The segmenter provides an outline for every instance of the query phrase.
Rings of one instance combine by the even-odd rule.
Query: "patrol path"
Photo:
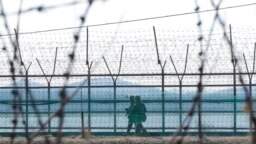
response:
[[[113,136],[105,137],[107,136],[103,137],[98,136],[85,139],[82,139],[81,136],[75,136],[71,137],[64,137],[62,143],[65,144],[103,144],[101,143],[108,144],[128,144],[126,143],[133,144],[163,144],[170,143],[171,137],[147,137],[127,136],[119,136],[111,137]],[[204,144],[249,144],[250,142],[250,137],[248,136],[245,136],[241,137],[208,137],[204,140]],[[182,144],[198,144],[198,137],[189,137],[189,136],[184,139],[184,143]],[[42,144],[45,142],[43,137],[38,137],[31,143],[34,144]],[[11,140],[7,137],[0,137],[0,144],[9,144]],[[15,140],[15,144],[25,144],[25,138],[21,137],[17,137]],[[50,142],[54,142],[55,139],[52,137]]]

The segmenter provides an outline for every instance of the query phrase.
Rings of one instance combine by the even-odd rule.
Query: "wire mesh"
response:
[[[89,29],[89,46],[88,57],[89,61],[93,63],[89,75],[86,63],[86,50],[87,42],[86,29],[82,29],[80,41],[77,45],[75,63],[73,67],[67,88],[67,94],[69,95],[86,80],[85,84],[81,86],[79,91],[71,101],[65,106],[64,132],[80,132],[82,119],[86,127],[90,127],[92,132],[116,132],[125,132],[127,126],[128,120],[125,114],[125,110],[129,105],[128,97],[131,95],[140,95],[147,108],[147,120],[143,125],[150,132],[174,132],[183,120],[191,108],[196,90],[199,75],[198,70],[200,62],[198,55],[200,48],[196,37],[198,33],[197,31],[180,31],[160,29],[156,28],[156,32],[158,43],[160,61],[166,61],[166,66],[162,75],[161,68],[157,62],[156,48],[152,29],[113,32],[113,31]],[[237,81],[237,92],[236,99],[234,99],[233,69],[231,61],[231,57],[230,50],[227,43],[223,39],[222,30],[216,30],[211,36],[212,38],[209,49],[206,51],[207,59],[204,73],[206,74],[203,80],[204,86],[204,90],[202,100],[202,110],[203,130],[210,132],[231,132],[248,131],[249,127],[248,115],[244,113],[245,95],[241,86],[241,82]],[[65,78],[63,75],[67,67],[68,60],[67,56],[72,49],[74,30],[57,31],[37,33],[19,35],[20,39],[20,49],[25,65],[32,64],[28,72],[28,86],[36,101],[36,105],[40,112],[43,121],[46,121],[48,114],[56,111],[60,106],[59,93],[64,84]],[[11,90],[13,86],[9,72],[9,66],[7,57],[4,53],[0,53],[2,58],[0,63],[1,67],[1,89],[0,94],[1,116],[0,120],[1,128],[1,132],[10,132],[12,125],[8,124],[12,113],[12,101]],[[255,30],[251,28],[249,34],[247,29],[233,28],[233,41],[236,46],[235,53],[238,57],[242,69],[246,74],[246,69],[242,54],[246,55],[248,65],[251,70],[253,66],[253,51],[255,35]],[[34,132],[39,125],[31,104],[33,103],[29,102],[28,107],[28,112],[23,111],[22,120],[28,115],[29,132]],[[24,111],[26,109],[26,91],[25,93],[26,81],[24,73],[16,77],[19,90],[22,96],[22,105]],[[48,91],[48,84],[36,62],[36,58],[39,60],[46,74],[49,79],[52,73],[55,54],[55,50],[58,46],[58,49],[55,73]],[[178,74],[181,75],[184,70],[187,46],[189,43],[189,47],[187,70],[181,84],[170,60],[171,55],[177,68]],[[122,45],[124,46],[122,65],[119,76],[115,86],[112,76],[117,76],[120,62],[120,56]],[[58,123],[58,119],[52,119],[50,128],[53,133],[57,131]],[[195,116],[191,125],[192,133],[197,128],[198,118]],[[3,36],[1,44],[5,43],[11,50],[11,46],[8,42],[8,37]],[[209,31],[204,31],[205,42],[202,43],[206,46]],[[24,130],[24,125],[21,123],[18,124],[19,131]],[[110,74],[103,60],[103,55],[109,66]],[[248,84],[248,77],[244,74],[245,83]],[[88,76],[90,76],[90,86],[89,81]],[[253,78],[253,87],[255,82]],[[236,109],[233,108],[236,103]],[[116,100],[114,96],[116,93]],[[83,113],[83,120],[81,113]]]

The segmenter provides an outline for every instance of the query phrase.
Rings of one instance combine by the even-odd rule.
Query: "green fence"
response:
[[[79,89],[75,96],[66,106],[64,110],[65,114],[64,125],[62,131],[65,133],[79,133],[86,129],[90,129],[90,131],[96,134],[118,134],[125,133],[128,125],[128,119],[125,115],[126,113],[125,108],[129,108],[129,95],[139,95],[147,108],[147,120],[143,124],[147,131],[153,134],[165,135],[177,131],[177,128],[181,126],[185,117],[191,109],[197,89],[197,85],[180,84],[176,85],[160,84],[149,84],[139,85],[123,81],[131,77],[142,77],[161,78],[162,74],[140,74],[138,75],[120,75],[120,80],[111,84],[111,80],[108,75],[91,75],[88,81],[88,75],[73,75],[73,77],[86,80],[84,84],[79,83],[67,86],[67,91],[68,95],[72,94],[75,90]],[[249,132],[249,115],[244,111],[245,101],[245,97],[241,85],[225,84],[216,84],[214,85],[204,85],[204,89],[202,101],[202,129],[204,133],[224,133],[232,135]],[[16,87],[22,96],[22,100],[15,104],[22,107],[22,111],[18,119],[18,125],[15,132],[21,133],[25,133],[27,128],[28,133],[34,132],[39,128],[38,117],[40,114],[40,119],[44,122],[55,112],[59,109],[60,105],[59,96],[59,92],[62,86],[40,86],[30,81],[36,77],[43,77],[41,76],[29,76],[28,79],[22,79],[17,83],[20,85]],[[11,132],[13,128],[12,121],[14,113],[12,108],[13,102],[11,91],[13,87],[1,87],[0,93],[1,97],[0,102],[0,133],[5,134]],[[43,132],[46,133],[55,133],[58,129],[58,119],[56,116],[47,126]],[[196,112],[190,125],[190,133],[197,133],[198,129],[198,117]],[[34,102],[39,113],[35,113],[31,99],[33,96]],[[175,74],[165,74],[167,81],[171,76],[175,76]],[[186,74],[185,76],[198,76],[195,74]],[[208,74],[211,76],[224,76],[217,74]],[[28,90],[25,86],[27,80]]]

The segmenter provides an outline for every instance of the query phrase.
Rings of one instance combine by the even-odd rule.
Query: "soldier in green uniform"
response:
[[[145,128],[143,127],[142,122],[145,122],[146,120],[146,108],[144,104],[142,102],[140,96],[135,96],[135,103],[131,110],[132,111],[130,112],[134,114],[135,126],[136,126],[135,130],[135,134],[138,135],[147,135],[147,132]]]
[[[130,129],[131,131],[132,126],[135,122],[134,117],[134,113],[132,112],[131,111],[135,103],[134,96],[130,96],[129,100],[130,98],[130,104],[129,108],[124,109],[126,110],[126,117],[128,114],[128,122],[127,131],[127,135],[131,134],[130,133]]]

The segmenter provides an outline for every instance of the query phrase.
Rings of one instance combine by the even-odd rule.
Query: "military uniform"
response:
[[[133,112],[134,116],[135,124],[136,126],[135,131],[136,135],[139,135],[141,132],[146,133],[147,133],[145,129],[143,127],[142,122],[145,122],[146,121],[146,117],[145,112],[146,114],[146,109],[145,105],[141,102],[141,100],[139,96],[136,96],[135,99],[135,103],[131,111],[132,114]]]
[[[127,134],[129,134],[133,124],[135,123],[135,119],[134,112],[132,112],[132,109],[135,103],[134,98],[134,96],[130,96],[130,105],[128,109],[126,109],[126,112],[128,116],[128,123],[127,130]]]

